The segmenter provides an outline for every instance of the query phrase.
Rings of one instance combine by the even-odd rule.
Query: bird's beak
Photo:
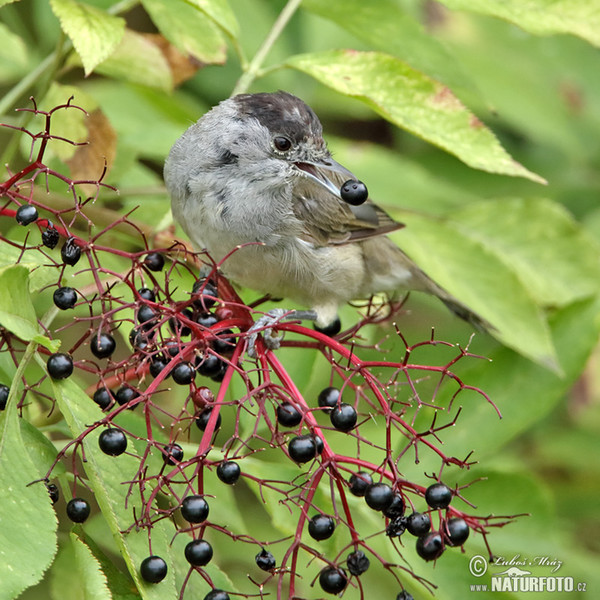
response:
[[[320,161],[294,162],[295,166],[307,176],[314,181],[327,189],[331,193],[341,199],[340,190],[341,185],[333,182],[328,175],[328,173],[336,173],[342,177],[342,182],[349,180],[357,180],[353,173],[331,158],[330,157]]]

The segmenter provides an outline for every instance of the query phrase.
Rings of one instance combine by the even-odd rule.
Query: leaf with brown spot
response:
[[[193,77],[206,64],[191,55],[185,55],[160,34],[155,34],[149,33],[143,35],[160,49],[170,68],[174,86],[177,86]]]

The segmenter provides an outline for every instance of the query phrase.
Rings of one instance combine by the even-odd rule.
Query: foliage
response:
[[[598,382],[586,366],[598,342],[599,226],[597,161],[600,123],[597,76],[598,0],[570,3],[361,0],[140,0],[23,0],[0,7],[1,146],[6,172],[0,180],[0,383],[11,387],[6,408],[0,415],[0,538],[6,555],[0,565],[1,598],[201,598],[213,587],[256,597],[321,597],[318,573],[332,563],[346,568],[347,553],[360,547],[372,559],[370,571],[351,579],[344,598],[392,597],[405,588],[416,598],[460,598],[476,580],[467,567],[475,554],[552,556],[565,562],[560,573],[593,585],[592,565],[597,558],[597,466],[587,458],[598,454]],[[299,95],[316,110],[336,159],[361,177],[378,203],[407,226],[392,237],[429,275],[494,325],[491,335],[475,335],[428,300],[411,297],[400,306],[380,299],[342,312],[346,330],[333,339],[296,324],[279,324],[284,346],[274,353],[260,345],[256,362],[246,357],[247,329],[273,303],[251,303],[252,292],[231,287],[205,255],[193,253],[172,222],[161,175],[163,160],[177,137],[210,106],[232,93],[280,89]],[[372,471],[422,512],[426,487],[440,478],[456,492],[450,510],[432,511],[434,528],[442,532],[449,517],[463,517],[473,531],[463,550],[448,548],[434,566],[417,557],[413,538],[389,536],[391,522],[348,492],[347,478],[357,469]],[[335,430],[316,396],[332,384],[359,413],[358,427],[347,433]],[[325,448],[315,460],[299,466],[289,458],[288,443],[296,433],[322,437]],[[211,513],[206,523],[188,524],[180,517],[181,500],[192,493],[206,494]],[[191,568],[183,554],[191,536],[210,540],[216,556],[208,566]],[[109,424],[127,433],[127,453],[109,457],[98,448],[98,435]],[[305,530],[315,511],[333,515],[337,526],[333,538],[316,543]],[[47,376],[47,358],[58,351],[73,355],[76,374],[62,382]],[[101,410],[91,399],[96,389],[127,386],[141,394]],[[168,576],[159,584],[143,583],[138,567],[152,553],[167,560]],[[208,282],[217,286],[216,325],[200,325],[199,296]],[[67,521],[64,504],[75,495],[92,502],[92,517],[82,526]],[[288,400],[304,415],[301,425],[289,430],[277,424],[275,408]],[[234,487],[219,482],[215,469],[225,459],[239,462],[243,476]],[[94,356],[89,347],[102,332],[114,335],[118,350],[107,359]],[[182,360],[201,370],[191,384],[176,385],[168,373]],[[51,298],[60,285],[78,290],[74,309],[59,310]],[[277,569],[265,574],[253,563],[262,546],[277,557]],[[14,221],[20,205],[35,205],[40,217],[25,227]],[[60,251],[68,243],[81,251],[81,262],[69,267]],[[199,374],[211,355],[222,361],[212,380]],[[147,257],[157,252],[168,260],[164,270],[153,271]],[[59,484],[61,500],[52,508],[45,481]],[[203,431],[193,423],[207,406],[216,408]],[[39,236],[54,229],[60,241],[53,250]],[[183,460],[168,458],[173,443],[183,448]],[[143,299],[140,287],[152,288],[157,299]],[[149,372],[156,359],[165,363],[157,376]]]

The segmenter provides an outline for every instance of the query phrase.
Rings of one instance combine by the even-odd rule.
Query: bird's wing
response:
[[[296,217],[304,225],[300,237],[306,241],[320,245],[336,245],[357,242],[376,236],[384,235],[405,226],[391,218],[388,214],[369,199],[359,206],[352,206],[341,200],[311,179],[303,178],[294,187],[293,211]],[[324,169],[322,174],[340,188],[344,182],[341,175]]]

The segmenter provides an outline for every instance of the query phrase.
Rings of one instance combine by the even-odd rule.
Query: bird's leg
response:
[[[264,337],[264,341],[267,347],[272,350],[279,348],[283,335],[274,335],[273,328],[276,323],[282,320],[305,320],[316,321],[318,316],[315,310],[288,310],[280,308],[276,308],[269,311],[258,319],[248,331],[248,345],[247,350],[249,358],[256,358],[256,341],[258,334],[262,332]]]

